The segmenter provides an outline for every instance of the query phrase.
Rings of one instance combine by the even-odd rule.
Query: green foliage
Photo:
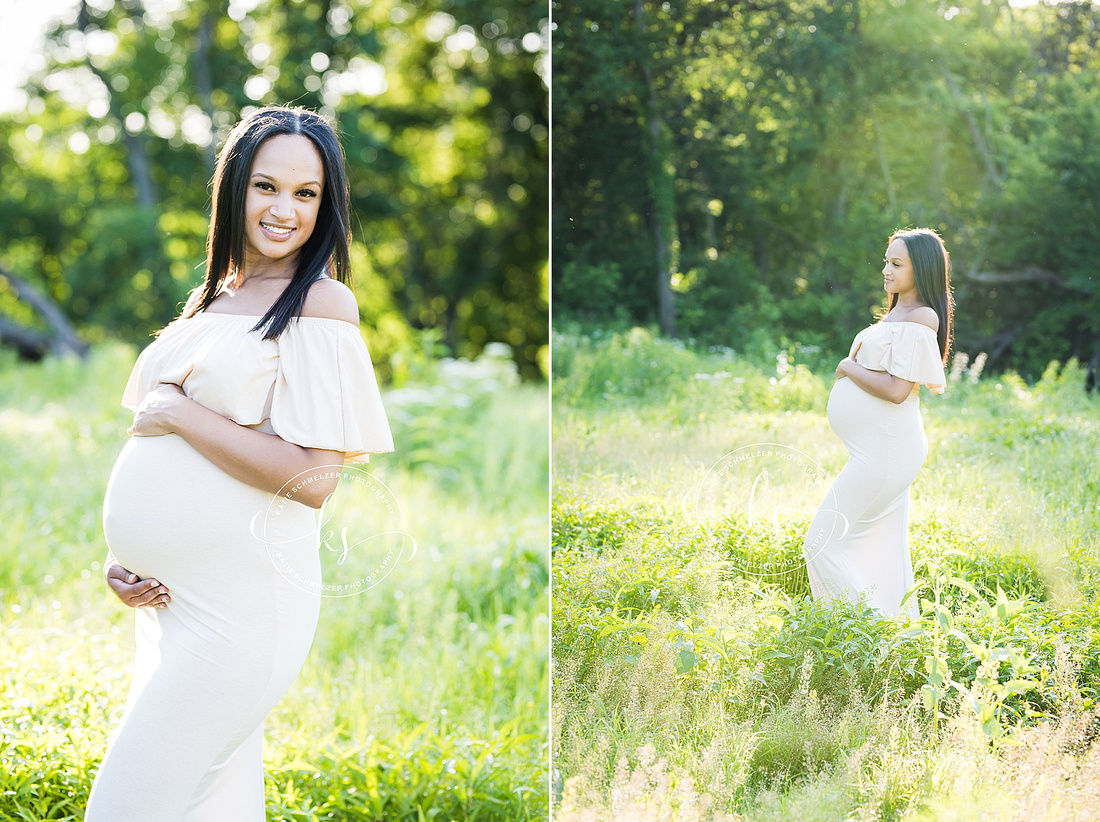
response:
[[[720,344],[751,355],[774,345],[774,326],[780,318],[780,310],[760,280],[754,264],[747,254],[733,250],[714,260],[704,253],[699,260],[685,260],[683,274],[675,290],[678,319],[677,329],[680,336]]]
[[[619,300],[622,287],[622,274],[618,265],[613,260],[590,266],[576,261],[565,264],[560,280],[555,284],[553,296],[556,304],[567,305],[572,316],[579,318],[597,321],[604,325],[613,325],[616,321],[625,322],[626,312]]]
[[[727,558],[734,572],[758,575],[763,581],[775,585],[792,597],[808,596],[810,592],[809,579],[805,568],[803,545],[809,521],[804,519],[785,518],[774,523],[759,520],[750,523],[744,516],[726,518],[717,525],[713,538],[721,555]]]
[[[403,464],[431,476],[449,490],[476,496],[482,506],[507,506],[509,493],[526,497],[544,492],[549,458],[532,466],[517,458],[517,454],[546,455],[545,443],[538,440],[547,429],[546,386],[519,386],[519,373],[503,344],[490,344],[475,361],[445,357],[432,363],[418,381],[386,392],[386,405],[395,439],[404,443],[399,458]],[[453,430],[480,431],[478,437],[454,438]],[[497,423],[492,437],[482,427],[489,418]],[[527,401],[515,403],[516,395],[525,397]]]
[[[623,334],[612,334],[607,341],[591,342],[582,338],[579,351],[573,354],[573,367],[566,365],[559,381],[555,372],[555,381],[568,400],[648,399],[657,400],[664,396],[668,386],[681,383],[688,375],[695,358],[680,344],[657,337],[645,329],[636,327]]]
[[[382,584],[361,596],[325,600],[317,635],[303,671],[266,722],[267,805],[271,820],[402,819],[536,820],[547,817],[546,785],[548,582],[545,472],[548,458],[545,388],[518,384],[515,366],[489,350],[482,360],[424,365],[404,387],[431,400],[384,396],[388,406],[409,416],[393,425],[397,452],[373,458],[369,470],[384,480],[404,509],[419,552]],[[131,415],[117,401],[135,353],[128,345],[94,345],[88,360],[47,358],[37,365],[18,364],[10,351],[0,351],[0,463],[5,478],[0,503],[0,653],[6,662],[0,671],[0,818],[80,820],[89,788],[129,687],[133,616],[102,584],[103,539],[100,520],[105,485]],[[412,417],[442,417],[434,429],[449,442],[472,443],[466,456],[437,471],[404,444],[415,439]],[[445,382],[471,401],[457,412],[432,390]],[[475,448],[486,431],[496,432],[503,450]]]
[[[932,598],[920,597],[921,624],[898,633],[899,642],[914,639],[922,646],[922,667],[918,670],[912,663],[912,653],[906,654],[910,662],[901,679],[910,682],[918,674],[924,679],[920,691],[925,709],[932,713],[934,726],[945,716],[942,707],[949,697],[957,696],[969,704],[984,734],[997,742],[1006,736],[1006,725],[1035,714],[1026,700],[1016,698],[1035,690],[1040,700],[1042,681],[1034,676],[1049,674],[1051,659],[1046,670],[1035,664],[1031,655],[1014,644],[1023,638],[1014,632],[1017,617],[1039,607],[1025,598],[1009,600],[998,585],[994,602],[987,602],[974,586],[964,578],[952,575],[937,563],[925,561],[931,577],[915,587],[906,598],[914,598],[927,589]],[[963,603],[948,607],[943,594],[950,585],[966,598]],[[962,628],[968,609],[974,616],[969,632]],[[1036,642],[1035,634],[1026,632],[1031,645]],[[1053,627],[1048,615],[1046,629]],[[1006,661],[1008,666],[1002,675],[1001,667]]]
[[[778,598],[765,624],[756,655],[765,662],[764,679],[775,703],[782,704],[790,699],[798,686],[800,675],[808,679],[810,687],[820,694],[845,695],[858,691],[870,699],[881,696],[882,680],[879,668],[883,641],[893,626],[871,609],[845,602],[823,603],[806,598],[793,599]]]
[[[806,654],[799,685],[791,700],[763,719],[759,727],[760,739],[750,760],[751,774],[748,788],[758,790],[769,785],[796,783],[842,760],[846,752],[862,745],[878,730],[865,702],[861,699],[858,691],[851,694],[849,705],[841,709],[823,706],[809,676],[811,655]]]
[[[746,5],[726,0],[688,0],[674,4],[616,4],[600,0],[582,0],[555,6],[553,268],[556,319],[649,325],[658,319],[654,230],[674,215],[675,262],[667,269],[678,313],[677,336],[747,352],[791,338],[841,357],[852,335],[884,301],[878,271],[887,236],[897,228],[920,224],[941,230],[952,258],[957,307],[955,345],[972,356],[987,350],[993,367],[1036,379],[1048,361],[1092,357],[1099,332],[1100,298],[1088,253],[1100,242],[1095,215],[1100,162],[1089,146],[1100,122],[1100,66],[1093,37],[1100,13],[1091,3],[962,2],[947,6],[877,0]],[[621,289],[599,317],[569,284],[577,270],[599,271],[614,265]],[[653,184],[657,156],[661,171],[673,174],[671,186]],[[655,150],[649,128],[658,121],[667,143]]]
[[[599,553],[605,550],[616,552],[623,548],[628,538],[662,534],[670,522],[657,511],[647,511],[635,505],[591,504],[574,497],[555,498],[551,516],[551,550],[556,551],[580,550]]]
[[[608,817],[636,811],[643,820],[688,804],[672,786],[691,785],[703,819],[734,813],[753,819],[944,818],[957,808],[983,807],[1029,773],[1050,773],[1036,759],[1052,749],[1068,770],[1081,768],[1092,737],[1100,681],[1099,532],[1093,499],[1100,477],[1091,445],[1100,430],[1100,407],[1083,392],[1084,371],[1074,362],[1050,364],[1031,385],[1013,373],[978,377],[982,364],[960,365],[944,396],[920,398],[930,453],[911,490],[909,536],[917,582],[909,598],[916,615],[886,618],[857,600],[813,601],[800,555],[809,514],[777,510],[766,517],[728,515],[702,528],[691,515],[691,499],[717,457],[747,443],[785,443],[811,456],[834,477],[846,458],[824,417],[825,386],[832,374],[790,365],[797,349],[755,364],[727,351],[682,346],[659,400],[654,393],[597,395],[589,386],[592,372],[613,386],[626,385],[637,366],[623,355],[625,335],[558,333],[564,373],[553,384],[556,479],[553,507],[553,651],[555,670],[555,759],[563,779],[555,816],[576,821],[585,807]],[[1006,776],[977,800],[949,792],[962,769]],[[640,748],[649,741],[671,782],[660,800],[638,787],[653,771]],[[1072,787],[1077,802],[1092,796],[1084,781]],[[807,490],[794,485],[781,491],[790,499]]]
[[[691,345],[656,336],[647,329],[636,327],[626,332],[580,334],[554,330],[554,355],[553,395],[557,401],[581,407],[609,402],[623,404],[638,401],[673,410],[681,407],[689,414],[696,409],[710,411],[749,408],[796,411],[823,407],[824,383],[800,363],[793,363],[787,351],[767,350],[775,365],[775,377],[770,377],[734,358],[733,350],[718,345],[708,349],[711,356],[701,355]]]
[[[233,124],[258,104],[289,103],[318,110],[337,124],[348,161],[355,245],[353,277],[374,352],[382,362],[406,343],[412,330],[437,329],[453,357],[475,358],[488,342],[506,344],[524,379],[544,377],[548,324],[548,118],[544,60],[549,26],[545,7],[529,2],[502,6],[481,0],[409,6],[393,0],[380,2],[260,4],[241,12],[223,0],[197,0],[147,14],[131,3],[72,4],[44,43],[44,65],[28,80],[26,107],[0,117],[0,170],[6,183],[0,197],[0,218],[8,228],[0,244],[0,260],[53,297],[91,340],[115,333],[135,344],[177,314],[182,298],[201,278],[214,156]]]

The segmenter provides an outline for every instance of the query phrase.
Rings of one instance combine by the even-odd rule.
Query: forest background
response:
[[[382,378],[400,383],[419,354],[474,357],[491,341],[507,344],[524,378],[543,379],[548,369],[547,88],[548,8],[536,2],[499,3],[494,0],[431,0],[427,2],[311,0],[268,2],[253,0],[79,0],[53,26],[16,110],[0,117],[0,268],[18,280],[0,276],[0,337],[32,357],[46,347],[43,314],[27,305],[28,286],[55,302],[86,344],[115,336],[136,344],[174,317],[188,290],[202,279],[214,157],[230,128],[251,108],[272,103],[303,105],[336,121],[348,159],[353,209],[353,270],[369,346]]]
[[[1089,2],[1018,3],[1007,0],[856,0],[619,2],[580,0],[554,5],[552,273],[555,328],[577,321],[611,328],[650,323],[667,335],[773,360],[778,348],[815,367],[831,366],[882,302],[880,262],[889,234],[896,228],[927,225],[940,231],[954,260],[957,351],[988,354],[988,371],[1014,370],[1036,380],[1050,361],[1076,358],[1089,365],[1091,385],[1100,366],[1100,296],[1093,255],[1100,239],[1100,156],[1094,139],[1100,128],[1100,8]]]

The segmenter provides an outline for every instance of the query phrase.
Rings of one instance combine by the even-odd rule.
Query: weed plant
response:
[[[547,409],[545,388],[516,384],[513,367],[491,352],[476,363],[448,361],[384,396],[398,450],[372,458],[368,469],[394,491],[419,547],[384,582],[358,596],[324,599],[318,633],[303,672],[264,725],[269,820],[533,820],[547,817],[548,585],[546,505]],[[93,776],[123,705],[131,673],[133,617],[101,581],[105,549],[100,520],[105,485],[131,415],[117,403],[136,352],[124,345],[98,345],[86,361],[48,359],[33,366],[0,355],[0,660],[0,819],[79,821]],[[150,819],[156,819],[156,798],[150,798]]]
[[[554,336],[554,400],[552,800],[556,819],[709,820],[972,819],[1094,819],[1100,665],[1100,468],[1093,457],[1100,428],[1100,401],[1084,393],[1084,371],[1074,362],[1052,364],[1034,385],[1011,374],[983,375],[984,357],[955,361],[944,396],[921,395],[929,455],[911,490],[909,541],[918,580],[910,595],[917,617],[885,618],[859,601],[814,602],[800,561],[803,535],[821,492],[786,478],[781,494],[809,505],[762,520],[735,513],[700,525],[688,504],[713,465],[736,449],[756,443],[782,444],[810,456],[828,476],[836,476],[848,456],[823,415],[833,367],[807,368],[794,350],[750,362],[725,349],[697,351],[638,330]]]

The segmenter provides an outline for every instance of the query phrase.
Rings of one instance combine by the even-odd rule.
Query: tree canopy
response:
[[[1100,287],[1089,252],[1100,245],[1100,152],[1093,150],[1100,117],[1100,8],[1089,2],[1052,2],[1020,7],[1006,0],[845,0],[676,0],[672,2],[579,0],[553,6],[553,277],[555,317],[605,322],[659,322],[666,333],[743,350],[798,343],[839,351],[883,303],[879,270],[888,235],[896,228],[924,225],[939,230],[953,257],[957,350],[988,353],[989,365],[1037,377],[1051,359],[1079,358],[1100,365]],[[675,314],[667,319],[660,292],[669,287]]]
[[[475,356],[489,341],[509,344],[524,376],[537,378],[547,370],[548,207],[547,8],[528,0],[507,4],[478,0],[204,0],[172,4],[124,0],[82,0],[49,34],[43,67],[26,84],[27,108],[0,120],[0,263],[53,298],[89,340],[116,334],[138,342],[177,314],[185,293],[202,278],[214,153],[232,127],[249,108],[272,103],[301,105],[321,112],[337,125],[348,158],[354,221],[353,274],[370,341],[383,363],[396,350],[443,344],[454,356]],[[0,314],[31,323],[31,311],[9,290],[0,289]]]

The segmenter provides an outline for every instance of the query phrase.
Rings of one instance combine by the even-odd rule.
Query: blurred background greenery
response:
[[[1100,365],[1100,286],[1093,257],[1100,242],[1100,151],[1095,150],[1100,121],[1100,7],[1094,3],[1021,0],[679,0],[675,3],[580,0],[553,5],[553,293],[555,326],[569,319],[625,331],[632,323],[658,323],[665,334],[761,356],[792,345],[817,346],[837,355],[882,302],[880,263],[892,229],[926,225],[941,231],[955,264],[958,351],[988,354],[988,368],[1038,379],[1049,361],[1077,358],[1088,366],[1090,386]]]
[[[371,458],[369,474],[392,492],[416,546],[379,584],[354,597],[327,597],[307,665],[265,723],[266,798],[271,822],[446,819],[485,822],[545,820],[548,806],[549,671],[548,385],[521,380],[506,345],[491,343],[477,360],[440,359],[431,371],[383,394],[397,451]],[[15,353],[0,348],[0,663],[0,820],[81,820],[90,785],[125,702],[134,656],[134,615],[104,585],[101,511],[105,487],[132,415],[118,404],[119,390],[133,364],[133,346],[115,342],[93,346],[87,358],[47,357],[37,364],[18,363]],[[337,492],[351,523],[374,510],[355,503],[354,489],[343,482]]]
[[[534,820],[546,817],[549,663],[548,451],[548,7],[525,0],[5,0],[0,7],[0,373],[0,657],[8,662],[0,683],[0,818],[78,820],[130,679],[133,616],[102,583],[101,508],[105,487],[131,415],[117,403],[138,350],[177,313],[187,292],[202,279],[214,157],[231,128],[250,108],[277,102],[314,108],[336,124],[348,159],[353,209],[353,285],[398,450],[372,461],[371,470],[398,498],[418,554],[368,596],[328,600],[308,665],[267,723],[267,806],[273,820],[394,819]],[[69,325],[86,357],[43,356]],[[32,17],[49,29],[15,72],[7,55],[33,38]]]
[[[401,385],[417,362],[442,354],[473,359],[491,341],[507,344],[524,379],[543,380],[548,369],[548,142],[547,79],[548,8],[530,0],[413,0],[75,0],[63,6],[21,92],[0,120],[0,268],[55,301],[86,342],[116,337],[138,344],[176,315],[186,292],[202,279],[214,155],[233,125],[252,107],[275,103],[301,105],[321,112],[338,126],[348,159],[354,215],[353,272],[367,339],[383,378]],[[13,288],[14,280],[0,276],[0,314],[6,328],[45,329],[41,317]],[[20,22],[19,2],[5,25]]]

